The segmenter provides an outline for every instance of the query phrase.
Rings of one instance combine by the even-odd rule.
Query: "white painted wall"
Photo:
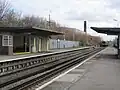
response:
[[[59,42],[56,40],[50,39],[50,43],[49,46],[50,44],[50,49],[64,48],[77,47],[79,46],[79,41],[70,41],[60,40]]]

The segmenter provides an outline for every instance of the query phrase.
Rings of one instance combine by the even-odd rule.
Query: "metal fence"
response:
[[[54,49],[65,48],[78,47],[79,47],[80,43],[79,41],[72,41],[60,40],[56,40],[50,39],[50,49]]]

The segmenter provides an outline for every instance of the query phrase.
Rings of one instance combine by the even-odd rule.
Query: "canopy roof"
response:
[[[60,32],[59,32],[47,29],[40,28],[34,27],[0,27],[0,32],[4,32],[17,33],[17,34],[22,33],[27,33],[32,34],[45,36],[54,35],[61,35],[64,33]]]
[[[118,35],[120,32],[120,28],[108,27],[91,27],[91,29],[92,29],[99,33],[102,33],[110,35]]]

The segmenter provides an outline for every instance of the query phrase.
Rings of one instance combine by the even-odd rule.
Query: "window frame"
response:
[[[2,35],[2,46],[13,46],[13,36],[11,35]],[[5,42],[6,40],[7,44],[5,44]],[[6,39],[6,37],[7,37],[7,38]]]

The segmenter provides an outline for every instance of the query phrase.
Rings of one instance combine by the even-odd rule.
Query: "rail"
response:
[[[52,75],[61,71],[62,70],[71,66],[73,66],[70,64],[74,62],[74,64],[78,63],[92,54],[101,50],[103,49],[99,48],[94,48],[96,49],[85,47],[87,48],[81,49],[77,49],[65,51],[54,53],[47,54],[40,56],[42,55],[38,55],[29,57],[22,58],[15,60],[8,61],[2,62],[0,62],[0,89],[5,90],[11,89],[12,90],[20,89],[22,84],[22,87],[27,86],[26,84],[30,84],[30,83],[35,81],[37,80],[42,81],[38,79],[44,76],[44,78],[46,77],[50,77],[50,74],[52,74]],[[80,59],[82,59],[81,60],[77,60]],[[51,73],[53,72],[53,74]]]

